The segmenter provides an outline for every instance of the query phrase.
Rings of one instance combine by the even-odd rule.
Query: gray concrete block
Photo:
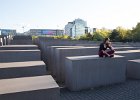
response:
[[[10,43],[10,45],[32,45],[33,43],[33,41],[31,40],[11,40]]]
[[[13,45],[26,45],[24,44],[28,45],[30,45],[33,44],[32,39],[32,37],[31,36],[21,35],[16,35],[18,36],[13,36],[13,40],[10,41],[10,44]]]
[[[52,70],[51,67],[52,69],[51,65],[52,67],[51,61],[51,46],[44,45],[42,45],[41,53],[41,57],[42,59],[46,64],[49,71],[53,71]],[[66,46],[52,46],[52,47],[56,47],[63,48]],[[52,49],[52,51],[53,51],[53,50]]]
[[[50,50],[47,49],[50,48],[52,46],[60,46],[71,45],[73,44],[61,43],[57,42],[59,43],[56,42],[56,43],[52,41],[51,43],[49,42],[50,43],[46,42],[42,42],[41,40],[39,47],[41,51],[41,59],[46,63],[48,63],[47,58],[48,57],[49,57],[50,52],[49,54]]]
[[[65,58],[69,56],[69,57],[72,56],[78,56],[93,55],[97,55],[98,53],[98,47],[97,46],[95,47],[86,47],[72,48],[57,48],[55,54],[55,56],[54,56],[56,60],[55,64],[54,62],[55,65],[54,65],[56,72],[56,78],[58,82],[65,82]]]
[[[6,46],[2,46],[1,45],[0,50],[32,50],[37,49],[39,48],[35,45],[4,45]]]
[[[51,46],[50,59],[50,71],[51,71],[53,76],[56,76],[57,71],[56,73],[57,70],[56,69],[56,55],[55,50],[58,48],[79,48],[83,46]]]
[[[140,49],[135,49],[137,50],[132,50],[120,51],[116,51],[115,54],[120,55],[125,57],[126,59],[127,60],[140,59]]]
[[[0,63],[0,79],[14,78],[23,77],[38,76],[45,75],[47,74],[46,67],[45,63],[42,61],[28,61],[26,62],[18,62],[4,63]]]
[[[45,75],[47,76],[40,76],[32,77],[20,78],[6,79],[0,80],[0,86],[2,86],[0,90],[0,99],[3,100],[60,100],[60,91],[59,87],[54,80],[50,75]]]
[[[127,63],[127,77],[130,78],[136,79],[140,79],[140,59],[135,59],[137,60],[129,60]]]
[[[126,79],[126,63],[124,59],[125,59],[124,57],[115,55],[115,57],[113,58],[99,58],[98,55],[91,55],[89,56],[83,56],[67,57],[66,60],[66,78],[65,76],[66,83],[66,87],[71,90],[74,91],[78,91],[84,89],[93,88],[95,87],[107,85],[117,83],[124,82]]]
[[[122,51],[131,50],[135,50],[140,49],[140,47],[136,47],[128,46],[118,46],[120,47],[116,46],[113,48],[117,51]]]
[[[44,45],[43,47],[42,45],[41,53],[41,57],[43,61],[47,64],[48,70],[51,70],[51,66],[50,68],[51,64],[51,47],[60,47],[60,48],[65,46],[48,46]]]
[[[31,61],[36,61],[40,60],[40,50],[0,50],[0,62],[16,62]]]

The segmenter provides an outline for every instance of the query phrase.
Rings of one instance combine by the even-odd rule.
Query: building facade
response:
[[[7,29],[0,29],[0,35],[16,35],[17,34],[16,31],[17,30]]]
[[[68,22],[67,26],[66,24],[65,27],[65,34],[70,36],[74,38],[75,37],[85,34],[85,29],[87,26],[87,22],[83,20],[78,18],[79,19],[76,19],[72,22]]]
[[[27,33],[30,35],[45,35],[54,36],[63,35],[64,31],[65,30],[52,29],[30,29]]]

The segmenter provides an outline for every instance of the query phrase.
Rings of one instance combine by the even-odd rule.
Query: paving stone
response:
[[[92,89],[84,90],[76,92],[74,91],[75,92],[70,91],[66,88],[61,88],[60,92],[61,96],[61,100],[140,100],[140,80],[127,80],[126,82],[119,84],[112,85],[101,87],[96,88]]]

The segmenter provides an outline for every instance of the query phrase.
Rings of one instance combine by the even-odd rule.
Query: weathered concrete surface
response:
[[[77,56],[92,55],[97,55],[98,53],[98,51],[99,47],[97,46],[93,46],[95,47],[87,47],[71,48],[56,48],[56,50],[53,54],[55,55],[53,55],[54,59],[51,61],[55,61],[56,58],[56,61],[53,66],[55,67],[56,73],[56,78],[58,82],[64,82],[65,76],[65,70],[64,72],[65,68],[65,64],[64,60],[65,62],[65,57],[70,56]],[[115,54],[119,53],[119,54],[124,52],[128,52],[124,50],[128,50],[139,49],[139,47],[114,47],[114,49],[115,49],[117,53]],[[131,56],[134,57],[139,56],[136,54],[136,56]],[[125,54],[121,54],[125,56],[126,56]],[[131,55],[131,54],[126,55],[129,56]],[[117,51],[120,50],[122,51]]]
[[[65,48],[70,46],[46,46],[43,51],[43,61],[47,64],[48,70],[53,71],[51,70],[52,62],[51,64],[52,60],[51,62],[53,56],[54,50],[54,49],[59,47],[60,48]],[[71,45],[70,47],[72,47]],[[41,52],[42,52],[42,51],[41,50]]]
[[[47,52],[44,52],[44,56],[45,60],[42,61],[46,61],[45,62],[47,65],[49,70],[52,72],[53,76],[56,76],[56,72],[57,68],[56,70],[57,66],[59,66],[59,65],[55,63],[57,63],[56,60],[56,55],[55,51],[56,53],[55,49],[60,48],[76,48],[74,47],[78,48],[82,48],[83,47],[84,48],[83,46],[76,46],[78,47],[74,46],[47,46],[46,48],[48,49],[44,50]],[[133,49],[137,49],[136,48],[138,49],[138,47],[113,47],[117,50],[126,50],[131,49],[129,50]],[[93,54],[91,55],[96,54],[98,54],[98,46],[93,46],[97,48],[92,52],[92,51],[88,53],[89,52],[85,52],[84,56],[85,55],[88,55]],[[82,51],[76,51],[78,52],[72,51],[73,55],[74,53],[80,56],[80,52]],[[81,57],[83,55],[81,52]],[[91,47],[86,47],[86,48],[90,48]],[[63,52],[61,55],[63,56]],[[70,54],[69,52],[70,56],[73,56]],[[58,74],[57,76],[59,77]],[[63,75],[62,77],[64,77]]]
[[[56,48],[55,52],[54,55],[55,53],[54,57],[56,61],[54,64],[54,65],[56,72],[56,78],[58,82],[65,82],[65,58],[69,56],[69,57],[72,56],[81,56],[90,55],[94,55],[98,54],[98,48],[97,46],[95,47],[86,47],[72,48]]]
[[[44,46],[40,46],[42,47],[41,52],[41,58],[45,63],[47,65],[47,69],[50,71],[52,71],[51,66],[52,66],[51,61],[51,57],[53,54],[51,56],[51,51],[54,51],[50,49],[53,47],[56,48],[57,47],[62,48],[67,47],[69,46],[61,46],[63,45],[59,46],[52,46],[42,45]]]
[[[131,50],[135,50],[140,49],[140,47],[136,47],[128,46],[124,46],[120,47],[122,46],[116,47],[115,45],[114,49],[117,51],[122,51]]]
[[[17,36],[13,36],[13,40],[10,41],[10,44],[13,45],[26,45],[24,44],[29,45],[33,44],[32,39],[32,37],[31,36],[23,35],[15,35]]]
[[[67,57],[66,62],[66,87],[73,91],[78,91],[84,89],[93,88],[98,86],[102,86],[117,83],[124,82],[126,79],[126,63],[123,56],[117,56],[116,54],[114,58],[99,58],[98,55],[91,55],[89,56],[83,56]]]
[[[127,77],[130,78],[136,79],[140,79],[140,59],[135,59],[137,60],[129,60],[127,64]]]
[[[35,45],[4,45],[6,46],[2,46],[1,45],[0,50],[32,50],[37,49],[39,48]]]
[[[33,44],[32,40],[11,40],[10,43],[10,45],[32,45]]]
[[[50,56],[51,62],[50,61],[51,65],[52,71],[51,69],[53,76],[54,76],[58,75],[55,73],[57,73],[56,62],[57,64],[56,59],[56,49],[59,48],[81,48],[83,46],[51,46],[51,58]]]
[[[4,63],[0,63],[0,79],[15,78],[23,77],[38,76],[45,75],[47,74],[46,67],[45,63],[42,61],[28,61],[26,62],[18,62]]]
[[[60,98],[60,92],[59,87],[54,80],[50,75],[46,75],[44,76],[28,77],[24,78],[20,78],[6,79],[0,80],[0,87],[1,85],[0,94],[0,99],[3,100],[59,100]]]
[[[42,52],[41,53],[42,57],[42,61],[44,58],[43,57],[45,56],[43,56],[46,51],[46,48],[49,46],[73,46],[80,43],[81,44],[86,44],[84,43],[88,44],[88,43],[92,45],[95,45],[93,44],[97,45],[97,43],[92,41],[73,41],[69,40],[55,39],[49,39],[46,37],[38,37],[40,38],[36,39],[36,44],[39,46],[39,50],[40,48]]]
[[[140,49],[135,49],[137,50],[133,50],[119,51],[114,52],[118,55],[120,55],[125,56],[126,60],[140,59]]]
[[[57,51],[54,51],[58,48],[80,48],[82,46],[51,46],[50,55],[50,63],[49,61],[50,71],[51,71],[53,76],[56,76],[57,71],[56,73],[57,70],[56,69],[56,53],[55,52]],[[49,58],[48,57],[48,59],[49,59]]]
[[[59,47],[64,46],[74,45],[69,43],[70,44],[68,44],[64,42],[65,43],[61,43],[57,42],[59,43],[55,42],[51,41],[53,42],[41,42],[39,46],[39,47],[41,51],[41,59],[47,64],[48,63],[47,59],[49,59],[46,57],[49,57],[50,53],[49,54],[50,50],[49,48],[52,46],[61,46]]]
[[[40,50],[0,50],[0,62],[16,62],[31,61],[36,61],[40,60]]]

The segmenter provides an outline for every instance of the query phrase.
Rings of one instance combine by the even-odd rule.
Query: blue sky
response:
[[[89,27],[93,27],[100,28],[104,27],[110,29],[116,28],[118,26],[122,26],[126,28],[130,28],[134,27],[137,23],[138,22],[140,22],[140,8],[139,3],[140,5],[140,0],[0,0],[0,28],[4,28],[17,29],[18,32],[23,32],[22,26],[23,26],[25,27],[25,31],[32,28],[45,28],[54,29],[58,28],[63,29],[67,22],[72,21],[77,18],[80,18],[86,21]]]

